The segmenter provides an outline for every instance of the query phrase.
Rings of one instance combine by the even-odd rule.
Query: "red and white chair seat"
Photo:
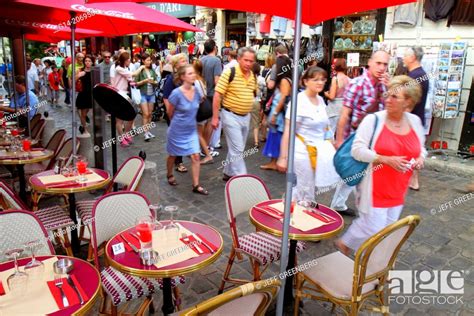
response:
[[[240,247],[236,248],[236,252],[240,250],[253,257],[263,266],[273,262],[279,260],[281,255],[281,238],[279,238],[264,232],[257,232],[244,235],[238,237]],[[304,242],[298,242],[297,247],[297,253],[305,249],[305,245]]]
[[[46,208],[40,209],[38,211],[34,212],[38,217],[44,226],[46,230],[50,231],[51,230],[55,230],[66,227],[76,225],[73,221],[65,211],[61,207],[57,206],[54,206]]]
[[[76,204],[76,208],[78,215],[81,220],[82,223],[89,223],[92,218],[92,212],[93,206],[97,200],[98,199],[94,199],[92,200],[88,200],[78,201]]]
[[[152,295],[158,289],[163,289],[163,283],[162,279],[155,279],[139,277],[135,277],[121,272],[111,267],[108,267],[101,271],[101,280],[103,287],[112,300],[112,304],[116,306],[135,299]],[[172,288],[180,284],[185,284],[185,278],[182,276],[171,278]]]

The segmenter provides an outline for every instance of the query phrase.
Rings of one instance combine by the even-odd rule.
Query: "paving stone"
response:
[[[424,262],[425,264],[434,269],[441,269],[445,267],[448,261],[447,259],[437,258],[439,257],[433,256],[428,256],[430,257],[425,257]]]
[[[455,267],[461,269],[465,270],[472,269],[474,265],[473,266],[473,262],[467,259],[458,256],[454,259],[450,261],[450,264]]]
[[[447,244],[450,240],[449,238],[439,235],[435,234],[428,238],[424,241],[428,244],[433,246],[437,248],[441,247]]]

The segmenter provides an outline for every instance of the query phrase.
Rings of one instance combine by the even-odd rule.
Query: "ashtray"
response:
[[[142,252],[141,250],[140,255],[141,263],[146,266],[150,266],[158,262],[159,256],[158,252],[151,250],[150,251],[146,251]]]
[[[60,259],[53,264],[53,268],[55,273],[58,274],[68,274],[72,271],[74,266],[74,262],[71,259],[65,258],[61,259]]]

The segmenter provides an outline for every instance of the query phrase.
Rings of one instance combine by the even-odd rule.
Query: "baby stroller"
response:
[[[155,92],[156,100],[154,106],[154,108],[152,114],[152,120],[153,122],[157,122],[164,118],[166,114],[166,111],[165,106],[163,100],[163,88],[165,81],[166,78],[161,78],[158,87]]]

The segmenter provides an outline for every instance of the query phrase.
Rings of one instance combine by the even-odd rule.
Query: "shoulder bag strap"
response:
[[[375,133],[378,126],[378,116],[375,114],[374,113],[375,119],[375,124],[373,132],[371,138],[369,146],[369,148],[372,148],[372,145]]]

